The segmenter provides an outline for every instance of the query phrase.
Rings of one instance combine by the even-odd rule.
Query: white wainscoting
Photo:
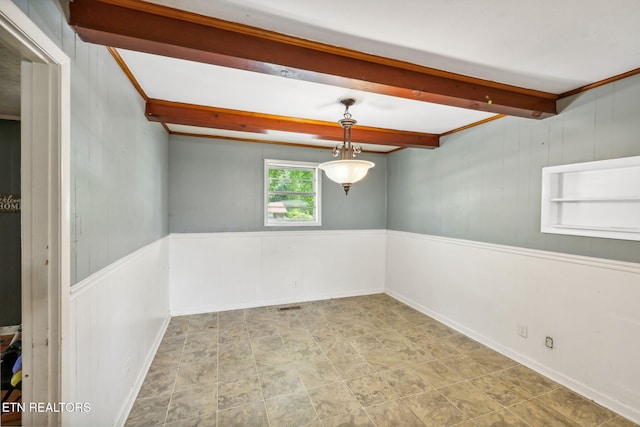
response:
[[[140,249],[92,275],[71,288],[70,315],[71,338],[70,348],[71,352],[63,362],[65,375],[74,376],[69,382],[70,390],[64,396],[65,402],[90,403],[90,412],[63,413],[63,426],[123,426],[169,321],[169,285],[168,281],[169,239],[165,237]]]
[[[182,315],[242,308],[378,293],[384,292],[386,248],[386,230],[344,230],[310,231],[293,231],[190,234],[171,234],[170,239],[170,298],[172,315]]]
[[[386,293],[394,297],[607,407],[635,421],[640,422],[640,265],[636,264],[408,233],[388,231],[387,244]],[[528,326],[528,338],[523,338],[517,334],[518,325]],[[554,338],[554,349],[545,348],[545,336]]]

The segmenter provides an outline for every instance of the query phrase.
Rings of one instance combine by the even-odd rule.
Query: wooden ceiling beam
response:
[[[342,141],[344,132],[338,123],[319,121],[226,109],[149,99],[146,104],[145,114],[149,121],[229,130],[256,133],[266,133],[270,130],[299,133],[313,135],[315,139]],[[439,146],[439,135],[432,134],[376,128],[357,125],[353,128],[353,142],[381,145],[391,145],[401,147],[428,148],[435,148]]]
[[[540,119],[556,114],[557,95],[469,77],[315,42],[149,3],[130,0],[75,0],[69,3],[68,22],[84,41],[110,46],[308,81],[422,101],[501,114]]]

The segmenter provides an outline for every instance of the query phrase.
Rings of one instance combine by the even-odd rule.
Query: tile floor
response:
[[[337,426],[534,426],[590,426],[623,427],[636,425],[441,324],[384,294],[297,304],[301,309],[284,311],[269,307],[176,317],[171,322],[127,421],[126,427],[143,426],[241,426],[245,427],[274,426],[332,427]]]

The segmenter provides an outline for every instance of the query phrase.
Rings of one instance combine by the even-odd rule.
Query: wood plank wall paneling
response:
[[[560,100],[560,115],[541,121],[534,121],[508,117],[444,137],[440,149],[424,152],[408,148],[388,155],[388,229],[460,238],[537,249],[636,262],[640,262],[640,243],[620,240],[541,234],[540,226],[541,167],[545,166],[640,155],[640,121],[637,114],[640,109],[640,74]]]
[[[105,47],[82,42],[69,26],[55,1],[29,0],[16,0],[18,7],[70,57],[72,63],[71,106],[71,210],[72,255],[71,278],[74,284],[132,252],[168,234],[168,135],[161,125],[145,120],[143,101]]]

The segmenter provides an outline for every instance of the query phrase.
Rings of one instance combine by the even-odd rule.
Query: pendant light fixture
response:
[[[334,157],[340,157],[340,160],[336,160],[323,163],[319,165],[320,169],[324,170],[328,178],[335,182],[339,183],[344,189],[347,196],[351,185],[359,181],[365,177],[369,169],[375,166],[373,162],[362,160],[355,160],[356,154],[360,154],[362,150],[359,144],[352,144],[351,139],[351,128],[358,122],[354,120],[349,112],[349,107],[355,103],[355,99],[350,98],[339,100],[345,107],[344,117],[337,122],[343,127],[343,143],[338,145],[333,149],[332,153]]]

